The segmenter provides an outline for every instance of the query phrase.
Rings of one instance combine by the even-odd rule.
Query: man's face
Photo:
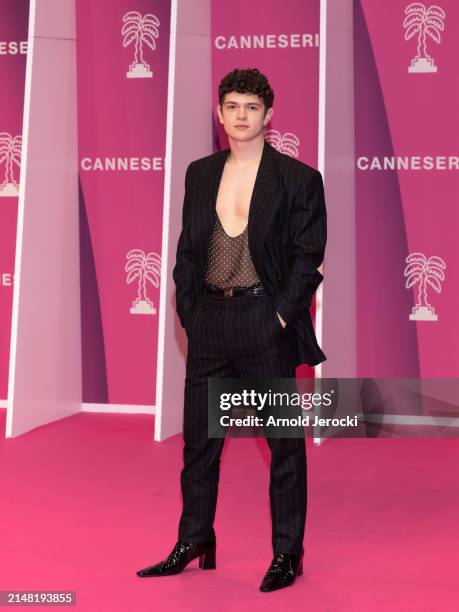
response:
[[[263,132],[263,126],[268,123],[273,113],[273,109],[268,109],[266,116],[263,100],[254,94],[245,94],[232,92],[225,95],[222,106],[218,105],[217,110],[220,122],[228,136],[237,140],[250,140],[257,136]]]

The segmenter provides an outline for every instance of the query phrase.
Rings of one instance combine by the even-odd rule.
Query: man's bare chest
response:
[[[257,171],[257,166],[248,169],[240,170],[231,169],[225,166],[220,183],[216,204],[216,211],[225,232],[231,236],[237,236],[243,232],[248,222],[250,203],[254,187]]]

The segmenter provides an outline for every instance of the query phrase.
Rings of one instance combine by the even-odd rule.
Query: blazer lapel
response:
[[[267,281],[263,262],[263,246],[269,229],[274,220],[284,192],[281,185],[278,170],[278,161],[279,153],[270,144],[265,141],[262,156],[258,170],[250,204],[248,222],[248,238],[249,248],[255,269],[263,284]]]
[[[265,276],[262,257],[263,244],[270,226],[274,219],[284,192],[280,184],[277,165],[279,153],[265,140],[261,159],[257,173],[250,203],[248,221],[248,238],[249,248],[254,266],[261,281],[265,281]],[[228,148],[209,156],[201,170],[201,181],[199,192],[201,201],[199,206],[203,206],[204,221],[200,233],[200,260],[204,266],[207,259],[207,251],[214,220],[216,201],[225,163],[230,153],[230,149]]]

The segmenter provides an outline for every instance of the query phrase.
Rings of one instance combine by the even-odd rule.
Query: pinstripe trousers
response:
[[[288,326],[284,329],[277,316],[272,298],[268,295],[228,297],[205,292],[193,308],[186,323],[188,346],[184,399],[183,434],[184,442],[181,484],[183,506],[177,537],[184,542],[197,543],[213,541],[216,537],[213,525],[216,508],[221,454],[225,438],[208,438],[208,379],[213,377],[254,378],[295,378],[293,329]],[[306,448],[304,438],[267,438],[271,453],[269,494],[272,524],[272,545],[274,551],[290,553],[300,551],[303,543],[306,516],[307,490]]]

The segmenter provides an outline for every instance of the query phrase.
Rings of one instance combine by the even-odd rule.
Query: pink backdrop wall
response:
[[[375,0],[355,0],[355,74],[357,289],[358,376],[395,377],[457,377],[459,373],[459,336],[457,332],[457,320],[459,309],[459,252],[457,239],[459,179],[458,135],[459,131],[459,82],[457,74],[459,6],[455,0],[445,0],[433,7],[396,0],[385,4]],[[406,158],[412,166],[407,169],[378,169],[386,156]],[[415,59],[417,50],[432,59]],[[422,49],[422,38],[426,37],[426,49]],[[422,306],[415,308],[419,296]]]
[[[274,91],[274,112],[265,137],[275,148],[317,168],[318,158],[319,28],[320,0],[309,1],[293,0],[281,4],[275,0],[258,0],[248,3],[243,0],[225,3],[212,0],[212,61],[213,121],[215,126],[216,150],[228,147],[228,141],[220,123],[215,109],[218,103],[218,85],[223,76],[235,68],[257,68],[266,75]],[[298,375],[310,375],[314,370],[303,364],[298,369]],[[314,317],[314,306],[310,313]]]
[[[444,0],[437,8],[400,1],[354,0],[355,137],[356,171],[356,279],[357,376],[376,377],[458,377],[459,353],[456,319],[459,305],[458,286],[457,197],[459,190],[457,147],[459,87],[456,68],[458,5],[452,0]],[[125,0],[77,1],[81,280],[84,402],[151,404],[155,403],[159,295],[170,16],[170,2],[138,0],[135,7]],[[259,67],[269,78],[275,92],[274,114],[267,137],[274,146],[317,168],[319,41],[319,1],[288,0],[280,6],[275,0],[225,3],[211,2],[212,94],[209,122],[214,132],[214,150],[228,146],[215,114],[218,83],[224,74],[236,67]],[[20,153],[28,13],[28,0],[0,4],[0,77],[4,94],[0,99],[1,150],[20,163]],[[7,179],[6,156],[0,164],[0,398],[6,398],[14,256],[17,216],[17,196],[10,191],[19,180],[19,165],[14,161]],[[409,169],[378,169],[385,159],[399,156],[415,166]],[[423,9],[431,30],[423,50],[421,25]],[[427,57],[415,60],[416,51]],[[305,365],[300,374],[311,374]]]
[[[11,314],[13,293],[19,175],[22,146],[22,126],[28,27],[29,0],[5,0],[0,3],[0,79],[2,95],[0,97],[0,331],[0,399],[6,399],[8,394],[8,380],[11,327]]]
[[[155,404],[159,291],[161,247],[170,15],[170,2],[156,0],[137,0],[134,5],[127,0],[102,0],[96,3],[89,0],[81,0],[77,3],[78,97],[80,177],[80,202],[83,368],[83,401],[134,404]]]

